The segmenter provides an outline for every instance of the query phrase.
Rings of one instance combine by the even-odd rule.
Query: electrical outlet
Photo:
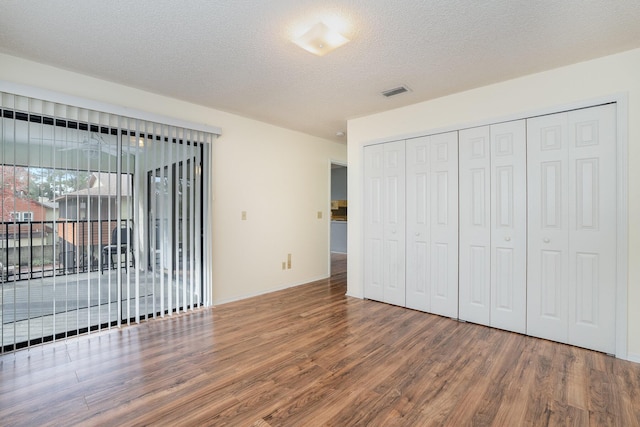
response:
[[[241,214],[241,220],[247,220],[247,213],[246,211],[242,211]]]
[[[291,269],[292,263],[292,256],[289,252],[287,259],[287,268],[290,269]]]
[[[286,263],[284,260],[282,263],[282,270],[286,270]]]
[[[322,219],[322,211],[318,211],[317,214],[317,219]]]

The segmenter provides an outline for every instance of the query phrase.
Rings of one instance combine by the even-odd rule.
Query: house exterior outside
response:
[[[21,167],[11,171],[14,179],[7,179],[10,173],[3,168],[2,197],[2,203],[0,229],[0,278],[6,278],[20,267],[36,267],[52,263],[54,237],[52,223],[49,222],[55,210],[56,203],[32,199],[20,184],[24,179],[24,171]]]
[[[53,275],[56,270],[77,271],[85,271],[90,268],[97,269],[102,248],[111,243],[112,230],[117,226],[118,212],[123,220],[130,218],[131,204],[131,175],[122,175],[119,180],[117,174],[103,173],[94,173],[89,178],[87,188],[67,193],[51,201],[44,197],[32,198],[28,192],[28,171],[24,168],[3,168],[2,197],[2,205],[0,229],[0,280],[24,279],[41,275]],[[123,196],[118,203],[116,199],[116,190],[120,184]]]
[[[117,226],[118,216],[125,221],[131,218],[131,175],[120,175],[112,173],[94,173],[90,176],[88,188],[64,194],[54,200],[59,204],[56,232],[61,246],[59,255],[61,264],[68,270],[73,269],[97,269],[101,258],[101,252],[104,247],[112,243],[112,232]],[[121,189],[121,197],[117,198],[118,184]]]

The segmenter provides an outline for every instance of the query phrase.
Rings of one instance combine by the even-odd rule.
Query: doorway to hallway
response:
[[[331,206],[330,229],[330,270],[333,275],[335,266],[334,260],[338,260],[339,264],[344,263],[344,269],[346,274],[347,235],[348,219],[347,171],[347,167],[344,163],[332,162],[331,167],[330,202]]]

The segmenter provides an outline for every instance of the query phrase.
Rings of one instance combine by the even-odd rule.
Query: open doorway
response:
[[[330,266],[331,276],[339,272],[346,272],[347,248],[348,208],[347,179],[347,168],[346,164],[335,162],[331,162],[331,186],[330,202],[331,206],[330,231]]]

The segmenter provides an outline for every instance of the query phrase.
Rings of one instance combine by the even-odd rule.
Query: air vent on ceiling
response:
[[[404,93],[410,91],[410,90],[407,86],[403,85],[398,87],[384,91],[383,90],[382,95],[386,97],[390,97]]]

